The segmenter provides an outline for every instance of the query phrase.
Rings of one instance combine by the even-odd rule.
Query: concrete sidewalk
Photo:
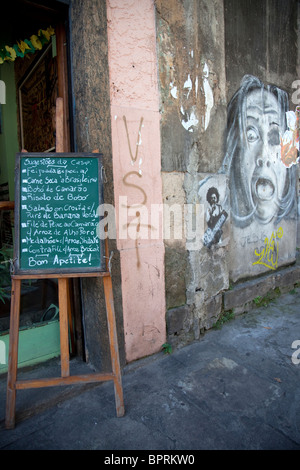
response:
[[[224,324],[220,330],[214,329],[207,332],[201,340],[167,355],[161,353],[127,366],[123,372],[123,384],[125,407],[125,417],[116,418],[113,386],[112,382],[43,389],[22,390],[17,393],[17,424],[14,430],[5,430],[4,425],[6,394],[6,376],[0,377],[0,449],[56,449],[147,450],[168,451],[212,449],[300,449],[300,362],[300,296],[300,288],[271,302],[268,306],[255,309]],[[18,378],[41,377],[59,374],[59,361],[57,360],[27,371],[20,370]],[[84,373],[88,366],[78,361],[71,361],[71,374]]]

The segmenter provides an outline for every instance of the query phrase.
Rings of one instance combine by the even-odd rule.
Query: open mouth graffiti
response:
[[[270,200],[272,197],[275,191],[275,187],[271,180],[267,178],[261,177],[262,178],[258,178],[255,184],[255,192],[258,198],[262,200]]]

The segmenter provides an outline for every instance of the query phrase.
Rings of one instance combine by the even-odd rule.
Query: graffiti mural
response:
[[[274,270],[278,267],[279,245],[279,241],[283,235],[283,230],[281,226],[276,232],[272,232],[270,239],[267,236],[264,241],[265,245],[261,252],[259,254],[255,249],[255,254],[259,259],[253,263],[253,265],[258,264],[265,266],[270,269]]]
[[[222,233],[223,235],[222,227],[226,220],[228,216],[227,211],[223,210],[221,204],[219,204],[220,195],[218,190],[214,187],[210,187],[207,192],[206,198],[209,205],[206,211],[206,220],[208,228],[205,232],[203,239],[203,244],[209,248],[210,248],[212,244],[215,244],[221,241]]]
[[[229,241],[229,227],[226,228],[229,215],[230,208],[227,203],[228,199],[227,195],[228,191],[228,186],[227,182],[228,178],[226,175],[214,174],[216,175],[210,175],[205,178],[200,180],[198,184],[198,197],[200,204],[202,204],[204,216],[204,234],[202,240],[203,246],[210,249],[212,246],[221,245],[226,245]]]
[[[226,175],[228,179],[228,190],[221,204],[230,215],[231,224],[230,235],[230,276],[233,281],[252,275],[256,275],[270,269],[274,270],[295,259],[297,226],[297,182],[299,155],[298,113],[289,110],[288,94],[277,86],[264,84],[258,77],[247,75],[242,78],[241,84],[229,103],[227,111],[227,126],[224,159],[218,175]]]
[[[290,129],[287,124],[287,117],[292,122],[292,117],[288,112],[288,96],[286,92],[273,85],[265,85],[256,77],[247,74],[243,79],[240,87],[231,100],[228,106],[228,112],[226,150],[221,172],[229,175],[231,193],[230,198],[231,214],[234,224],[238,227],[245,228],[255,220],[260,224],[279,223],[281,219],[288,217],[295,217],[296,198],[296,180],[297,170],[296,165],[287,163],[296,163],[298,159],[297,146],[297,142],[291,143],[288,138]]]

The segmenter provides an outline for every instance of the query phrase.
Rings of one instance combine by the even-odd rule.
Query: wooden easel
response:
[[[15,426],[16,390],[63,385],[69,385],[92,382],[99,382],[112,380],[114,384],[115,400],[117,417],[123,416],[125,412],[124,408],[123,395],[116,326],[111,274],[107,268],[107,271],[94,273],[60,275],[56,274],[34,275],[12,275],[11,311],[7,388],[6,419],[5,424],[7,429],[13,429]],[[58,278],[58,284],[60,329],[61,365],[61,376],[52,378],[44,378],[29,380],[17,380],[18,346],[20,307],[21,279],[36,279],[37,277],[50,278]],[[112,373],[95,373],[83,375],[70,376],[69,357],[68,316],[70,311],[69,290],[68,280],[72,277],[98,277],[103,279],[107,318],[112,368]]]
[[[123,416],[125,412],[124,407],[120,365],[114,305],[112,283],[109,265],[108,243],[106,238],[105,245],[106,270],[98,272],[59,274],[61,273],[47,274],[12,274],[11,308],[10,317],[10,332],[8,366],[7,389],[6,416],[5,424],[7,429],[13,429],[15,425],[16,395],[17,390],[64,385],[69,385],[92,382],[99,382],[112,380],[114,384],[115,400],[117,417]],[[58,293],[60,328],[61,377],[35,379],[31,380],[17,380],[19,329],[21,286],[22,279],[58,279]],[[70,291],[69,284],[70,278],[78,277],[97,277],[103,280],[108,329],[112,369],[112,373],[96,373],[74,376],[70,376],[69,353],[69,319],[71,315],[70,306]],[[56,147],[59,152],[63,149],[63,123],[62,99],[58,97],[57,104],[56,133],[57,142]]]

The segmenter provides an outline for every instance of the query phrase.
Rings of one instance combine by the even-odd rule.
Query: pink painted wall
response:
[[[128,362],[159,351],[166,338],[165,313],[164,257],[164,247],[161,230],[152,223],[152,204],[162,204],[160,131],[159,96],[158,92],[154,0],[107,0],[109,64],[114,184],[117,219],[118,243],[121,259],[122,290],[126,356]]]

